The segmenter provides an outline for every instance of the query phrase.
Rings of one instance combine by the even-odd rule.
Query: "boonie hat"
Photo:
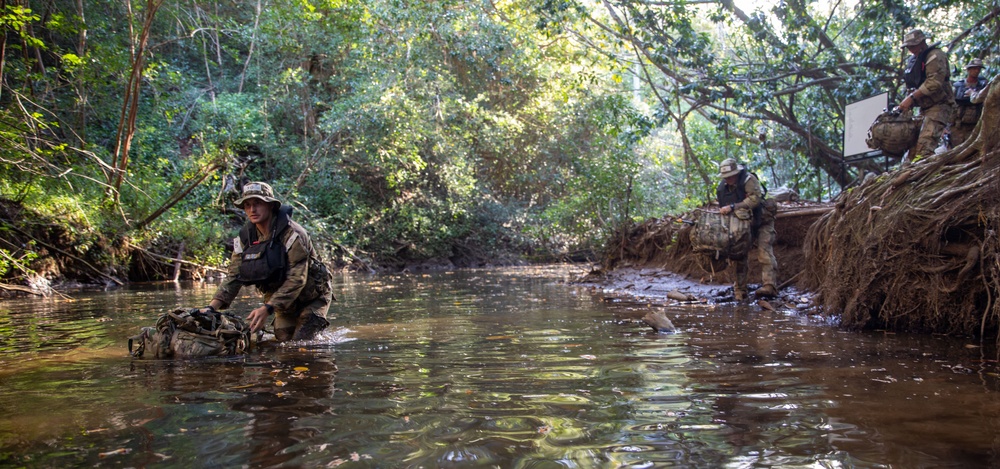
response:
[[[728,158],[719,163],[719,177],[724,179],[729,177],[738,175],[743,168],[737,164],[736,160],[732,158]]]
[[[907,33],[904,37],[903,47],[910,47],[915,46],[922,43],[926,41],[927,37],[921,29],[915,29]]]
[[[972,60],[965,66],[965,69],[976,68],[984,68],[983,61],[977,58]]]
[[[252,198],[256,198],[271,203],[275,203],[280,207],[280,201],[274,197],[274,193],[273,189],[269,184],[262,182],[250,182],[243,186],[242,195],[235,203],[236,206],[241,208],[246,200]]]

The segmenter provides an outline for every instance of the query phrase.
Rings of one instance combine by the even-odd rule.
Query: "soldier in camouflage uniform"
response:
[[[974,129],[982,113],[983,106],[984,90],[987,86],[987,80],[980,76],[984,62],[980,59],[974,59],[966,65],[967,77],[959,81],[954,82],[954,89],[957,111],[950,129],[950,139],[952,147],[957,147],[966,141]]]
[[[737,163],[735,159],[729,158],[722,161],[719,166],[720,172],[719,176],[722,180],[717,189],[717,198],[720,205],[720,214],[727,215],[732,213],[744,220],[753,216],[752,228],[757,250],[757,259],[762,267],[762,286],[755,291],[755,295],[760,298],[777,296],[776,280],[777,262],[773,252],[773,245],[776,235],[774,223],[776,206],[767,207],[765,203],[765,193],[757,177]],[[741,301],[747,299],[748,258],[735,261],[736,278],[734,284],[734,297]]]
[[[909,93],[899,104],[899,110],[906,112],[915,106],[920,108],[920,114],[923,118],[921,128],[916,146],[908,152],[907,160],[912,161],[919,157],[933,156],[946,127],[951,123],[955,105],[954,90],[950,80],[950,73],[947,54],[939,48],[937,44],[928,45],[926,36],[921,30],[915,29],[905,35],[903,45],[911,54],[903,77]]]
[[[227,308],[238,295],[243,286],[254,285],[263,296],[263,304],[252,310],[247,319],[253,332],[264,329],[267,318],[274,313],[274,333],[277,341],[298,340],[309,340],[329,325],[326,316],[333,298],[330,273],[316,252],[306,231],[298,224],[290,219],[291,207],[283,207],[268,183],[250,182],[243,187],[242,197],[235,204],[246,212],[248,222],[234,241],[234,249],[225,281],[221,284],[207,309],[220,310]]]

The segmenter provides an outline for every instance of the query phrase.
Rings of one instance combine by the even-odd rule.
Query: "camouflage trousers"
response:
[[[913,161],[915,156],[924,157],[933,156],[943,134],[945,130],[953,118],[954,109],[954,105],[950,104],[938,104],[925,109],[921,108],[921,115],[923,119],[920,130],[918,139],[915,147],[910,150],[907,156],[907,160]]]
[[[292,328],[296,328],[305,317],[312,314],[321,318],[326,318],[329,309],[331,305],[332,295],[332,291],[328,291],[327,295],[321,296],[301,306],[288,311],[277,311],[274,320],[274,330]]]
[[[297,299],[288,310],[276,310],[273,323],[275,336],[280,341],[295,339],[311,339],[314,334],[328,325],[327,316],[333,300],[332,281],[324,264],[319,263],[310,266],[309,279],[303,291],[303,296]],[[265,295],[265,301],[269,300],[269,295]]]
[[[756,254],[758,262],[762,269],[762,284],[778,287],[776,275],[777,262],[773,252],[773,246],[776,236],[773,216],[768,218],[758,229],[755,244],[755,249],[751,248],[748,258],[735,261],[735,276],[734,291],[747,292],[747,281],[749,270],[749,257]]]

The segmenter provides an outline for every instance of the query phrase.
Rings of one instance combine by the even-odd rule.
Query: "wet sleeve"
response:
[[[272,294],[268,300],[277,310],[288,311],[301,293],[308,279],[309,252],[300,236],[296,236],[288,250],[288,257],[289,269],[285,280],[279,288]],[[294,229],[288,231],[294,234]]]
[[[757,178],[751,175],[747,178],[744,188],[747,195],[745,199],[735,206],[742,208],[753,209],[760,205],[763,201],[763,192],[760,184]]]
[[[217,290],[213,298],[214,300],[218,300],[223,303],[223,309],[228,308],[231,303],[238,295],[243,284],[237,279],[242,259],[241,254],[242,250],[239,246],[240,242],[238,238],[235,241],[236,245],[228,267],[226,276],[224,280]]]
[[[948,79],[948,68],[947,57],[943,51],[936,49],[927,57],[925,72],[925,80],[919,89],[922,95],[934,99],[942,95],[944,88],[952,86],[951,82]]]

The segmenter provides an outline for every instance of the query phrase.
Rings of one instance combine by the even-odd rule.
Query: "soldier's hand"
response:
[[[261,306],[251,311],[247,318],[249,324],[252,332],[256,332],[264,328],[269,315],[267,306]]]
[[[914,102],[913,96],[908,96],[899,103],[898,107],[902,112],[906,112],[910,110],[913,106]]]
[[[720,207],[720,214],[725,215],[727,215],[733,211],[733,209],[730,205],[727,205]]]

